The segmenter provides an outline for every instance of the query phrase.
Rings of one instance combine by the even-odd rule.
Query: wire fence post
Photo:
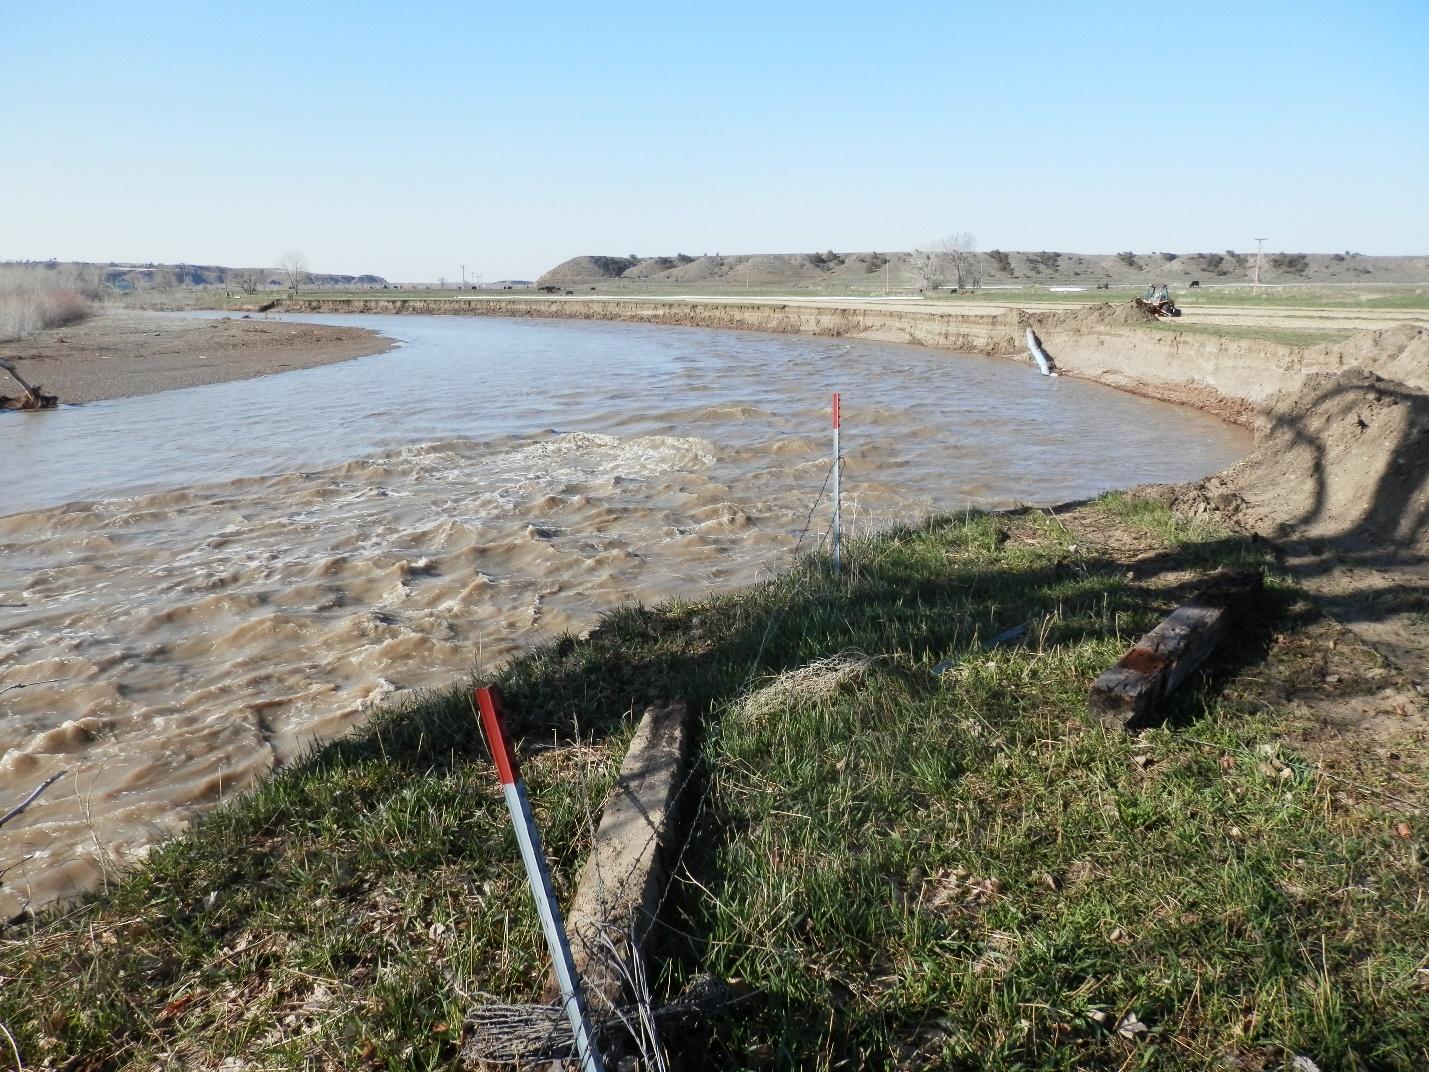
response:
[[[841,402],[839,393],[834,393],[832,403],[833,445],[832,512],[831,541],[833,572],[836,578],[841,574],[841,496],[840,492],[841,464],[840,434],[841,428]]]
[[[551,881],[547,862],[518,765],[505,729],[498,695],[493,687],[480,687],[474,693],[485,734],[491,749],[512,821],[531,891],[536,904],[562,996],[563,1006],[572,1029],[582,1072],[604,1072],[604,1065],[595,1041],[593,1026]]]

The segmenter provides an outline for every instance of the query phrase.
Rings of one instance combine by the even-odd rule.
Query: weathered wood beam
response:
[[[1146,718],[1153,708],[1205,660],[1228,631],[1234,619],[1262,593],[1264,580],[1258,571],[1223,571],[1200,594],[1178,607],[1092,684],[1089,699],[1090,711],[1105,724],[1119,727],[1134,726]]]
[[[632,739],[615,786],[603,810],[591,852],[582,871],[575,895],[565,917],[576,966],[585,986],[587,1001],[596,1020],[629,1005],[627,976],[641,956],[664,894],[664,859],[676,840],[676,819],[681,793],[687,783],[689,754],[692,743],[691,720],[685,703],[671,703],[647,708]]]

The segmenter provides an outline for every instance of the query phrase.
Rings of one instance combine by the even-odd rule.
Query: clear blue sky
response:
[[[288,248],[305,250],[314,270],[380,273],[401,281],[458,277],[461,262],[487,278],[532,276],[570,255],[900,249],[954,231],[974,231],[984,247],[1090,252],[1247,249],[1263,234],[1269,250],[1429,253],[1429,2],[904,4],[350,3],[8,3],[0,13],[0,61],[8,96],[0,121],[0,257],[272,264]]]

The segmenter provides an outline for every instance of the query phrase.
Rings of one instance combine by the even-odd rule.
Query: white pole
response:
[[[840,395],[834,392],[832,407],[833,431],[833,502],[832,525],[832,555],[834,576],[839,576],[841,572],[841,491],[840,486],[841,452],[840,443],[841,409]]]
[[[497,696],[491,687],[476,689],[476,699],[486,736],[492,751],[531,890],[552,959],[565,1010],[575,1038],[577,1053],[583,1072],[604,1072],[604,1065],[595,1041],[593,1028],[540,841],[539,834],[514,754],[504,728]]]

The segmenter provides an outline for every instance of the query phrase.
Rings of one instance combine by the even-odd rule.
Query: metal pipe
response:
[[[565,1011],[575,1038],[577,1053],[583,1072],[604,1072],[604,1065],[594,1037],[594,1030],[557,901],[532,811],[515,756],[506,733],[497,695],[491,686],[476,689],[476,702],[502,785],[528,880],[552,959]]]
[[[834,392],[832,407],[833,429],[833,502],[832,525],[832,555],[834,576],[839,576],[841,572],[841,453],[840,441],[841,421],[841,403],[839,394]]]

